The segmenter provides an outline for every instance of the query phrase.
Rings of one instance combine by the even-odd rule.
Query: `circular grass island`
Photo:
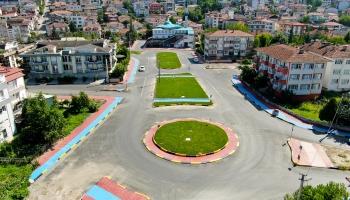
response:
[[[168,123],[163,125],[158,129],[153,137],[154,144],[164,151],[173,154],[185,156],[202,156],[210,154],[215,153],[223,149],[226,145],[228,141],[228,137],[225,131],[220,127],[210,123],[200,121],[191,120],[179,121]]]

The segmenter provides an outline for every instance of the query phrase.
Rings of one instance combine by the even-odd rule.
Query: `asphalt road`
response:
[[[218,200],[231,199],[282,199],[285,193],[295,191],[299,185],[299,173],[308,171],[310,180],[308,184],[326,183],[330,181],[345,182],[345,177],[350,173],[329,169],[298,167],[292,167],[289,148],[284,144],[291,131],[291,125],[271,117],[267,113],[258,110],[253,106],[237,91],[232,87],[230,79],[233,73],[239,73],[234,69],[204,69],[204,65],[198,64],[190,64],[189,59],[191,51],[177,50],[184,67],[173,72],[191,72],[196,76],[207,93],[212,96],[214,105],[210,107],[185,106],[152,108],[152,101],[156,75],[158,71],[155,67],[155,50],[150,50],[134,57],[140,58],[140,64],[146,66],[146,72],[138,73],[135,83],[129,85],[129,92],[121,93],[101,91],[102,86],[93,87],[79,86],[33,86],[28,88],[32,91],[42,90],[59,94],[77,93],[81,90],[87,90],[90,95],[112,95],[125,97],[124,101],[104,124],[91,135],[76,150],[72,152],[50,172],[44,175],[30,187],[31,192],[30,199],[79,199],[84,192],[94,183],[104,176],[109,176],[114,180],[134,190],[144,193],[157,200],[178,199],[214,199]],[[146,150],[142,142],[143,135],[155,122],[184,117],[192,117],[212,120],[223,123],[234,130],[239,136],[240,146],[234,154],[216,163],[200,165],[177,164],[159,158]],[[294,137],[308,141],[317,141],[325,135],[316,135],[310,131],[294,127]],[[332,138],[327,138],[322,142],[337,146],[346,146],[342,141]]]

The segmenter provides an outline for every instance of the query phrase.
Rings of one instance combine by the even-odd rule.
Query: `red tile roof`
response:
[[[0,74],[4,74],[6,79],[6,82],[9,82],[17,79],[24,76],[24,74],[22,72],[23,70],[19,68],[14,68],[4,67],[0,66]]]
[[[280,45],[274,45],[267,47],[257,48],[256,51],[261,52],[274,58],[287,62],[293,62],[300,63],[298,62],[305,63],[305,62],[320,63],[328,62],[331,61],[319,55],[305,51],[301,52],[299,48],[297,48],[283,44],[278,44]]]

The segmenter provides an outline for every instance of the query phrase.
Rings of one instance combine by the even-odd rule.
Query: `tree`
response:
[[[169,21],[173,23],[174,25],[176,22],[176,21],[174,17],[172,15],[169,19]]]
[[[198,22],[203,19],[204,19],[204,16],[201,8],[200,7],[196,7],[196,8],[189,11],[189,13],[188,17],[191,21]]]
[[[254,80],[257,75],[256,71],[252,68],[248,66],[244,65],[245,66],[241,66],[237,67],[241,70],[240,78],[244,81],[251,84],[254,83]]]
[[[265,47],[270,46],[271,42],[272,44],[272,39],[273,39],[271,34],[267,33],[261,33],[263,34],[259,34],[255,36],[254,42],[254,46],[257,47]]]
[[[70,32],[77,32],[77,29],[74,23],[71,21],[69,24],[69,26]]]
[[[348,43],[350,42],[350,31],[348,32],[347,33],[344,38],[345,42]]]
[[[226,29],[233,30],[239,30],[244,32],[248,32],[249,30],[248,26],[244,23],[242,22],[239,22],[235,23],[230,23],[226,25]]]
[[[337,114],[337,119],[336,123],[340,125],[343,125],[348,126],[350,123],[350,99],[348,98],[343,98],[339,105],[339,110]]]
[[[62,113],[57,106],[53,105],[49,106],[43,95],[40,93],[37,97],[25,99],[22,112],[22,118],[23,120],[21,124],[22,130],[22,135],[23,139],[29,143],[38,144],[47,144],[51,145],[57,140],[63,136],[63,130],[65,121],[64,117]]]
[[[288,37],[282,32],[278,32],[274,35],[276,36],[273,36],[271,43],[275,43],[286,44],[288,43]]]
[[[54,26],[52,32],[51,36],[52,38],[57,40],[58,39],[60,38],[59,34],[56,28]]]
[[[303,188],[301,193],[300,200],[339,200],[348,199],[349,195],[349,194],[345,185],[346,184],[340,183],[330,182],[326,184],[321,184],[314,187],[309,185]],[[292,194],[287,194],[284,198],[284,200],[298,200],[298,197],[299,189]]]
[[[91,101],[88,97],[86,93],[80,91],[79,96],[72,96],[71,103],[70,101],[69,109],[68,109],[66,114],[77,114],[82,112],[84,108],[88,108],[90,104],[90,100]]]
[[[310,17],[309,16],[305,16],[301,18],[300,21],[301,23],[305,23],[306,24],[310,23]]]
[[[337,105],[337,100],[334,98],[332,98],[320,111],[319,113],[319,117],[321,120],[330,121],[328,122],[332,121],[335,115],[337,109],[338,103]]]
[[[339,23],[340,23],[346,26],[350,26],[350,16],[348,15],[341,15],[339,19]]]

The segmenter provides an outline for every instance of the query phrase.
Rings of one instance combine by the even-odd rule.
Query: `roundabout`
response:
[[[201,164],[213,162],[220,160],[234,153],[239,144],[237,135],[230,128],[226,127],[219,123],[209,122],[211,121],[186,118],[187,119],[176,119],[155,124],[145,135],[143,142],[148,150],[159,157],[173,162],[191,164]]]

